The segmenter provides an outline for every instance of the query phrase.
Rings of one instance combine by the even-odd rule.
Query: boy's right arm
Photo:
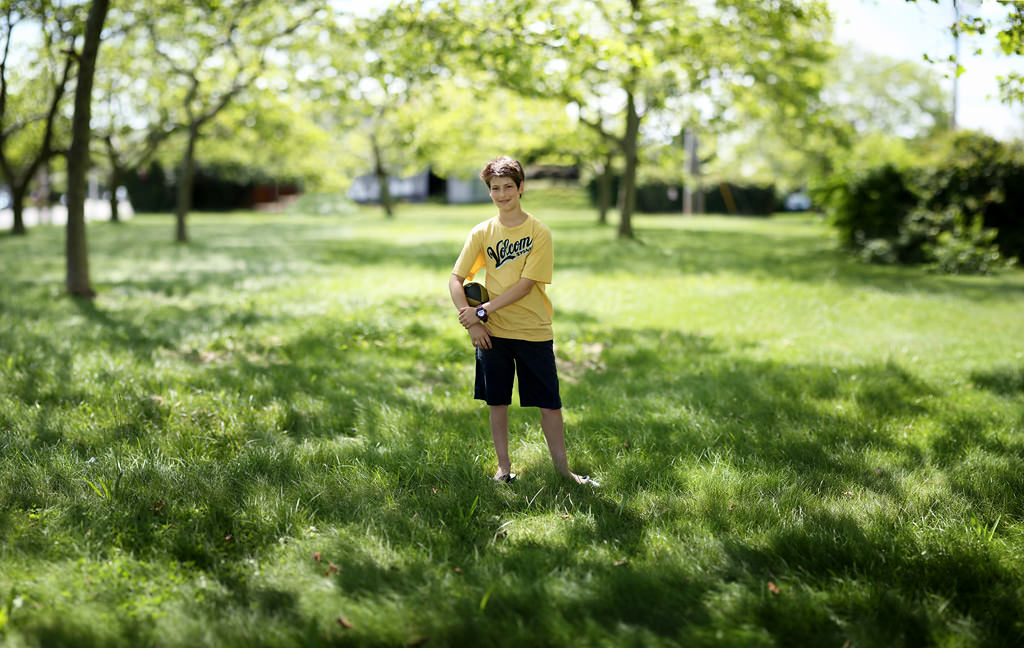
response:
[[[464,309],[469,307],[465,294],[463,286],[464,278],[453,273],[450,277],[449,286],[451,298],[455,306],[461,313]]]
[[[458,310],[460,315],[466,310],[472,308],[468,303],[466,299],[463,284],[465,278],[452,273],[449,282],[450,295],[454,304]],[[483,324],[478,322],[467,329],[470,336],[473,342],[474,347],[487,349],[491,348],[491,344],[489,332]]]

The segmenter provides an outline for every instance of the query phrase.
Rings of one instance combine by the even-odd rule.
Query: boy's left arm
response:
[[[483,305],[489,313],[496,311],[517,301],[528,295],[537,281],[523,277],[517,283],[497,297]]]
[[[536,281],[532,279],[524,278],[520,278],[520,280],[510,288],[494,299],[481,305],[486,311],[490,314],[523,298],[531,291]],[[465,328],[482,321],[476,317],[475,309],[470,308],[461,311],[459,319]]]

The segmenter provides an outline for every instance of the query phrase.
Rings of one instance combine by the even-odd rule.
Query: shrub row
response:
[[[703,189],[704,211],[708,213],[755,215],[768,215],[781,211],[783,206],[774,185],[762,185],[724,183]],[[637,187],[636,211],[640,213],[678,213],[682,211],[683,192],[681,187],[660,182],[648,182]],[[593,179],[586,185],[592,205],[597,206],[599,202],[599,183],[597,179]],[[612,205],[617,204],[621,180],[621,176],[614,176],[612,184]]]
[[[277,186],[274,180],[261,181],[257,179],[238,180],[217,169],[200,169],[196,170],[193,182],[192,209],[199,211],[226,211],[251,208],[265,197],[265,188]],[[128,175],[125,184],[133,209],[140,213],[157,213],[174,211],[177,199],[177,180],[167,173],[158,162],[153,162],[146,170]],[[292,182],[282,182],[282,193],[295,193],[296,187]]]
[[[980,133],[962,132],[953,135],[915,166],[904,168],[886,164],[860,171],[834,184],[828,202],[831,220],[844,244],[869,261],[886,263],[927,264],[949,273],[986,273],[1015,262],[1015,257],[1024,257],[1024,147],[1005,144]]]

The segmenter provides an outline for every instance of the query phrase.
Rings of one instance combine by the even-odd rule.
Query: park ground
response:
[[[37,226],[26,236],[0,239],[0,646],[829,646],[1006,646],[1024,643],[1024,271],[981,277],[941,276],[920,269],[863,265],[839,250],[826,224],[814,213],[770,218],[647,216],[636,218],[637,240],[621,240],[588,209],[543,192],[524,204],[552,226],[557,251],[552,297],[571,466],[600,480],[599,490],[570,485],[551,468],[535,412],[512,409],[514,485],[495,484],[486,410],[471,400],[472,352],[446,294],[449,271],[471,225],[491,215],[489,206],[406,205],[392,221],[369,207],[315,215],[300,203],[288,214],[192,214],[189,244],[174,244],[171,216],[138,215],[126,224],[92,223],[88,231],[95,300],[73,300],[63,295],[63,229]]]

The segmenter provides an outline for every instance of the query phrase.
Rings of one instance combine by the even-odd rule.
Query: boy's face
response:
[[[490,179],[490,196],[495,205],[502,211],[509,211],[518,209],[520,204],[520,199],[524,182],[517,186],[512,178],[499,176]]]

